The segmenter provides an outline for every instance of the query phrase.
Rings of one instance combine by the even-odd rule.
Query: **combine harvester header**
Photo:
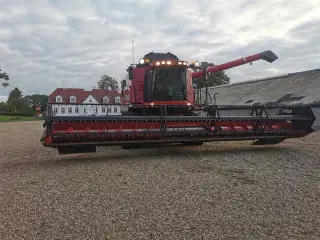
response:
[[[145,55],[138,64],[130,65],[127,70],[131,84],[123,80],[122,85],[122,91],[126,85],[130,90],[130,104],[121,104],[126,110],[120,115],[92,116],[55,116],[49,105],[47,117],[44,124],[45,129],[41,141],[45,147],[57,148],[60,154],[67,154],[89,152],[96,152],[96,146],[119,145],[125,148],[140,147],[146,144],[177,143],[189,145],[199,145],[205,142],[218,141],[253,140],[255,145],[274,144],[280,143],[287,138],[296,138],[303,137],[314,131],[312,127],[315,117],[309,105],[255,105],[251,106],[236,105],[230,106],[210,104],[206,100],[204,104],[196,104],[193,86],[193,79],[202,78],[206,86],[207,80],[207,73],[217,72],[260,60],[264,60],[271,63],[278,58],[271,50],[263,52],[211,67],[202,69],[199,62],[189,62],[180,60],[174,55],[170,53],[150,53]],[[237,114],[229,115],[236,112]]]

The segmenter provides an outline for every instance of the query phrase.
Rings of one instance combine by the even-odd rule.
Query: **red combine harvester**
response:
[[[90,116],[55,116],[49,105],[47,117],[44,124],[45,129],[41,141],[45,147],[57,148],[60,154],[66,154],[90,152],[96,152],[96,146],[119,145],[125,148],[143,146],[147,144],[177,143],[189,145],[199,145],[205,142],[215,141],[254,140],[253,145],[277,144],[288,138],[296,138],[303,137],[314,131],[312,127],[315,117],[310,105],[235,105],[231,106],[211,104],[207,102],[196,104],[194,90],[192,83],[194,78],[201,79],[206,83],[207,73],[217,72],[262,59],[271,63],[278,58],[272,51],[268,50],[254,55],[204,69],[200,68],[199,62],[190,63],[180,60],[174,55],[170,53],[149,53],[137,64],[132,65],[128,68],[129,82],[123,80],[122,89],[127,85],[130,90],[130,104],[121,104],[127,109],[120,115]],[[208,96],[208,88],[206,88],[206,96]]]

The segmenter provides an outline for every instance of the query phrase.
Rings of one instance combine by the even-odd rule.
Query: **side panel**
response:
[[[192,72],[188,70],[187,73],[187,101],[191,103],[192,104],[196,103],[195,102],[194,90],[192,84]]]
[[[209,116],[196,116],[166,115],[167,106],[162,106],[162,110],[160,115],[138,116],[119,116],[115,115],[101,116],[54,116],[50,113],[46,119],[44,125],[45,129],[41,138],[42,144],[47,147],[58,147],[61,154],[83,152],[94,152],[96,148],[95,145],[121,145],[131,143],[161,143],[168,142],[175,143],[191,141],[196,141],[200,142],[207,141],[259,140],[254,143],[256,145],[277,144],[287,138],[298,138],[306,136],[315,130],[311,127],[316,119],[310,105],[281,105],[259,105],[255,106],[239,105],[232,106],[212,106],[207,109]],[[161,107],[157,104],[152,107]]]
[[[312,107],[312,109],[316,117],[316,119],[313,125],[314,128],[318,130],[320,130],[320,106],[316,106]]]
[[[142,68],[135,68],[133,71],[134,78],[131,82],[131,86],[130,95],[131,103],[143,103],[144,101],[144,78],[146,69]]]

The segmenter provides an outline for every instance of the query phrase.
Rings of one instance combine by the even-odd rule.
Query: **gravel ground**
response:
[[[61,156],[53,149],[44,148],[39,141],[42,131],[42,122],[0,123],[0,174],[0,239],[161,239],[320,239],[320,187],[319,182],[320,142],[320,133],[317,132],[301,140],[291,140],[277,146],[267,147],[250,146],[250,142],[224,143],[213,143],[195,147],[170,147],[124,150],[118,147],[102,148],[95,154],[84,154]]]

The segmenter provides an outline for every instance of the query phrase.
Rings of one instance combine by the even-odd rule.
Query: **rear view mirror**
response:
[[[129,79],[132,80],[134,78],[133,73],[133,68],[131,65],[127,70],[127,71],[129,75]]]
[[[133,78],[133,70],[129,70],[129,79],[132,80]]]
[[[126,85],[127,87],[127,82],[124,78],[121,82],[121,86],[123,89]]]

